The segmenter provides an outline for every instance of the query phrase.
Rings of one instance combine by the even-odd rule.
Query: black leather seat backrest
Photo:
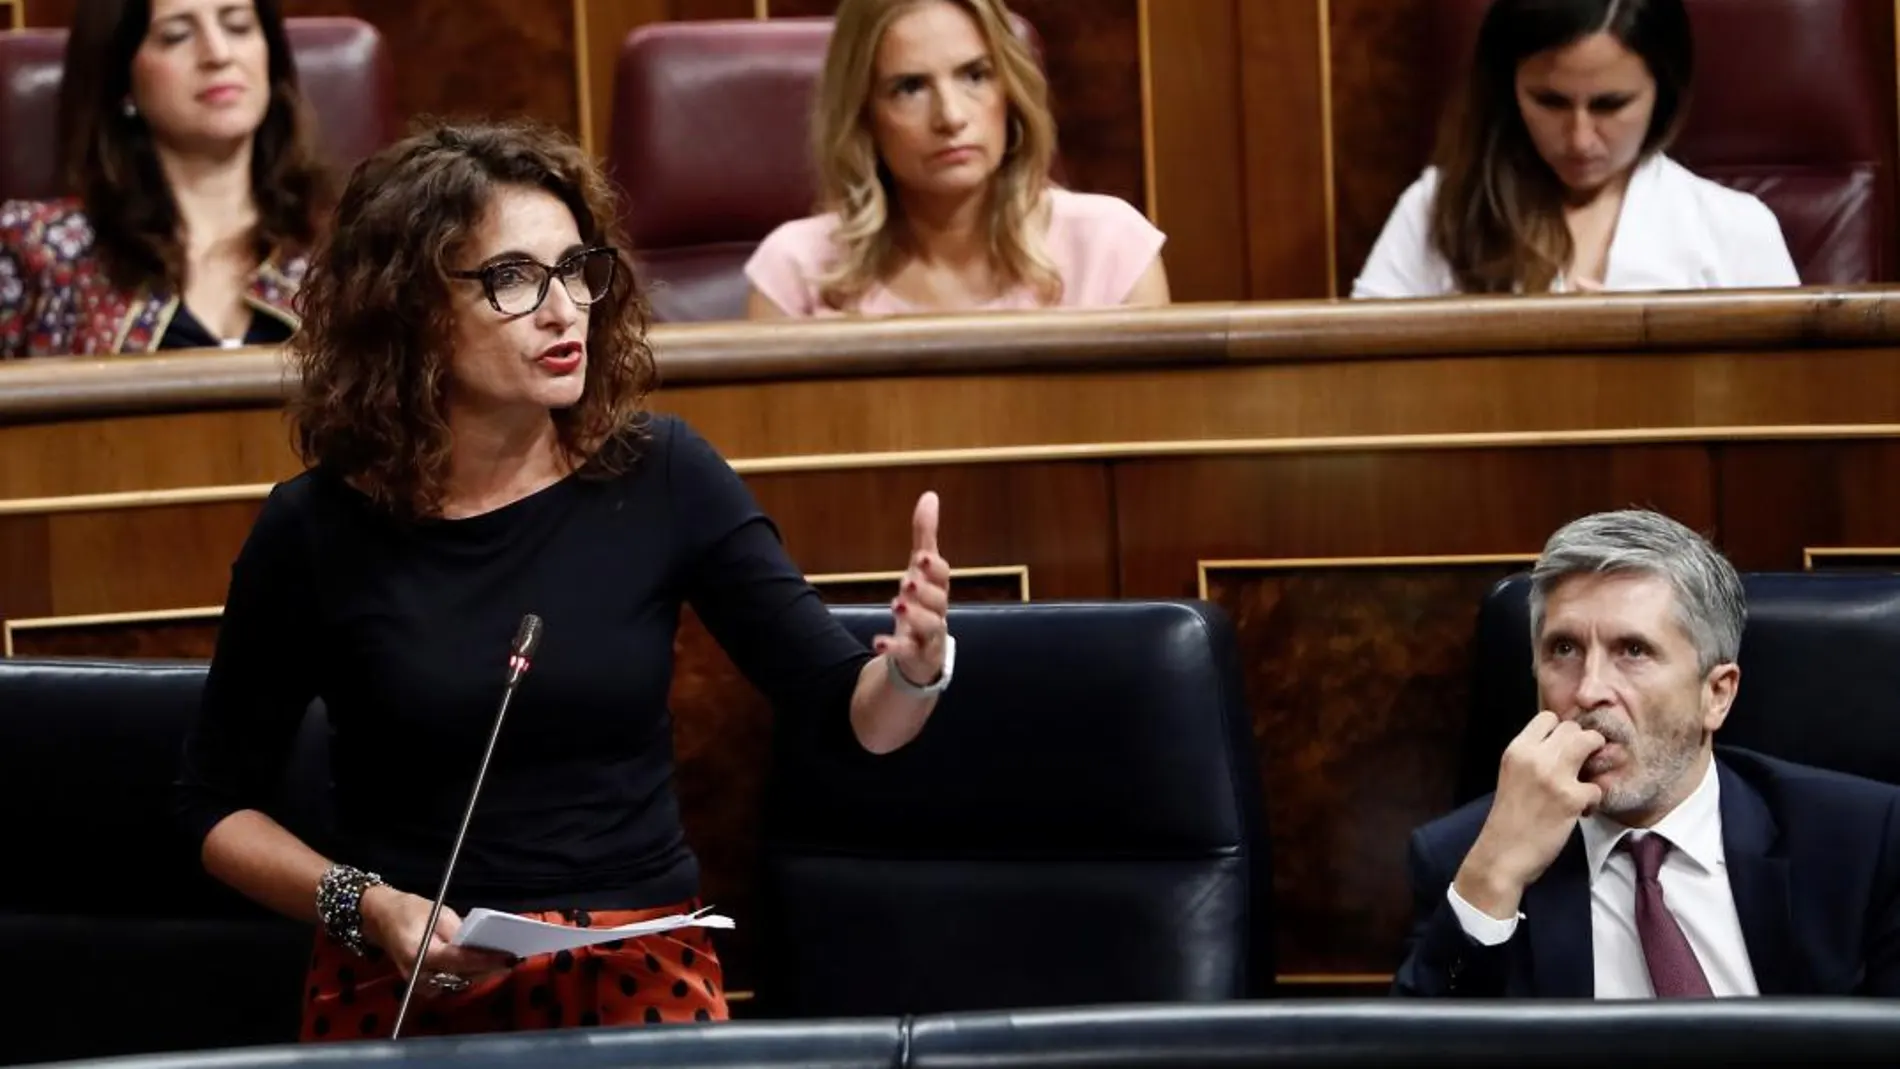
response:
[[[247,904],[202,874],[192,849],[177,836],[169,819],[170,789],[183,739],[196,712],[206,672],[203,663],[0,659],[0,811],[11,815],[0,827],[0,850],[40,867],[39,879],[0,881],[0,909],[57,911],[92,915],[201,916],[247,911]],[[327,782],[321,770],[326,759],[320,716],[307,722],[297,761],[272,816],[321,843],[326,833]],[[127,874],[138,873],[137,893],[128,893]]]
[[[1118,1001],[1213,1000],[1264,990],[1272,977],[1270,879],[1255,759],[1230,622],[1210,604],[1127,602],[964,606],[954,609],[950,625],[960,644],[955,679],[920,738],[893,754],[873,757],[840,732],[781,730],[766,830],[767,917],[759,996],[765,1012],[792,1015],[855,1015]],[[866,639],[891,627],[887,608],[834,609],[847,628]]]
[[[311,929],[265,911],[204,874],[192,845],[172,828],[169,796],[182,742],[196,712],[205,676],[204,664],[0,659],[0,834],[0,960],[17,977],[0,1032],[0,1064],[287,1041],[296,1036],[303,969],[310,950]],[[325,722],[318,712],[309,717],[273,816],[321,847],[328,832]]]
[[[1735,706],[1715,741],[1794,761],[1900,784],[1900,614],[1900,573],[1825,572],[1743,573],[1749,613],[1740,653],[1741,679]],[[1527,575],[1519,574],[1497,584],[1483,602],[1476,633],[1471,716],[1458,802],[1482,795],[1495,786],[1498,761],[1509,740],[1538,709],[1531,663]]]

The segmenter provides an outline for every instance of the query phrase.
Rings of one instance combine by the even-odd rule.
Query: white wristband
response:
[[[947,688],[953,676],[956,650],[955,637],[947,632],[944,635],[944,659],[942,668],[937,679],[928,685],[922,686],[912,683],[900,671],[895,657],[886,655],[888,673],[892,686],[901,692],[916,697],[924,697],[937,695]]]

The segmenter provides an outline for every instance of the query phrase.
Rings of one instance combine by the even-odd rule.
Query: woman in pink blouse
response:
[[[814,131],[824,213],[784,224],[767,237],[745,267],[752,286],[747,313],[753,319],[1167,304],[1169,291],[1160,251],[1166,237],[1137,210],[1119,198],[1064,190],[1048,179],[1056,143],[1045,80],[1033,55],[1011,29],[1001,0],[841,0],[818,94]]]

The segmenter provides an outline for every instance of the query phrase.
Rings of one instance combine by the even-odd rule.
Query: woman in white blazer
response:
[[[1472,70],[1444,125],[1434,164],[1403,193],[1353,287],[1354,298],[1424,297],[1457,294],[1664,290],[1801,285],[1776,217],[1758,198],[1694,175],[1664,153],[1682,123],[1693,66],[1692,32],[1681,0],[1495,0],[1482,23]]]

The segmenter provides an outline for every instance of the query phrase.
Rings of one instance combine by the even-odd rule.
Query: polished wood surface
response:
[[[1434,108],[1424,101],[1439,99],[1443,87],[1430,84],[1431,6],[1437,0],[1328,0],[1331,17],[1326,45],[1331,58],[1331,108],[1328,115],[1334,149],[1335,293],[1347,295],[1404,188],[1418,178],[1431,155],[1439,121]]]
[[[1072,373],[1148,373],[1173,386],[1194,385],[1191,375],[1217,369],[1222,390],[1233,387],[1232,368],[1255,374],[1359,374],[1378,361],[1371,373],[1470,374],[1469,357],[1508,357],[1508,364],[1539,372],[1531,401],[1584,356],[1588,364],[1623,371],[1667,353],[1696,352],[1729,359],[1682,365],[1684,375],[1764,374],[1778,362],[1802,383],[1835,355],[1849,354],[1857,376],[1889,362],[1866,358],[1868,349],[1900,344],[1900,293],[1872,287],[1707,292],[1661,296],[1621,294],[1413,301],[1330,301],[1183,304],[1166,308],[897,317],[855,320],[659,325],[651,334],[667,391],[676,394],[767,383],[840,391],[860,391],[862,379],[887,377],[927,382],[939,405],[964,398],[943,396],[1006,378],[1012,391],[1054,381],[1066,390],[1076,382],[1055,377]],[[43,358],[0,365],[0,426],[101,415],[277,405],[290,387],[289,370],[274,349],[137,358]],[[1619,407],[1650,392],[1605,383],[1585,399]],[[1174,396],[1148,398],[1164,421],[1177,418]],[[862,432],[847,432],[858,451],[872,444]],[[1621,354],[1627,361],[1598,361],[1595,354]],[[1830,398],[1835,382],[1819,382]]]
[[[1404,832],[1451,805],[1465,711],[1468,638],[1481,591],[1531,558],[1554,527],[1584,512],[1636,504],[1657,507],[1712,535],[1743,568],[1890,567],[1900,561],[1900,512],[1890,502],[1900,471],[1900,316],[1879,291],[1795,292],[1355,304],[1215,305],[1137,312],[661,328],[654,335],[666,381],[653,406],[685,415],[734,461],[804,567],[832,600],[883,600],[907,550],[910,503],[927,487],[944,495],[943,550],[956,565],[983,571],[954,585],[959,597],[1208,598],[1236,619],[1274,849],[1282,972],[1313,991],[1391,971],[1406,921]],[[278,356],[263,352],[104,361],[33,361],[0,368],[0,610],[16,653],[165,654],[202,651],[212,631],[186,610],[220,604],[233,558],[270,483],[296,472],[280,405],[286,383]],[[770,714],[707,638],[689,625],[681,633],[674,702],[686,823],[706,863],[708,890],[745,912]]]
[[[1187,3],[1145,4],[1147,30],[1143,69],[1148,87],[1148,165],[1152,179],[1146,209],[1169,239],[1162,250],[1172,291],[1179,300],[1234,299],[1248,294],[1248,226],[1243,132],[1247,125],[1241,57],[1235,45],[1240,29],[1237,3],[1192,0]]]

